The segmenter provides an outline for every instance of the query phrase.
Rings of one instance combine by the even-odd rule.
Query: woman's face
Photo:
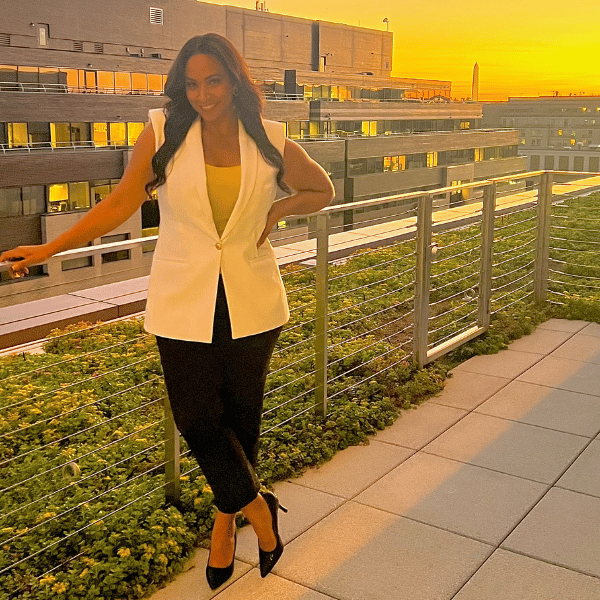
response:
[[[223,119],[238,118],[233,103],[233,86],[222,63],[213,56],[204,54],[195,54],[188,60],[185,71],[187,99],[204,121],[217,121]]]

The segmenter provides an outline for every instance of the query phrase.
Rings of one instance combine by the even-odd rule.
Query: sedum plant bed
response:
[[[154,338],[144,332],[140,318],[108,324],[82,324],[54,332],[44,343],[44,353],[0,358],[0,599],[117,600],[145,597],[181,570],[193,549],[208,539],[214,512],[211,490],[182,441],[180,505],[172,507],[165,502],[164,407],[166,395]],[[412,311],[414,288],[414,239],[357,254],[329,269],[328,408],[323,418],[314,413],[314,342],[315,328],[314,269],[294,265],[284,272],[293,317],[278,343],[267,385],[258,474],[265,486],[296,475],[331,458],[338,450],[367,441],[369,435],[392,424],[402,409],[412,408],[440,390],[451,367],[475,354],[498,351],[551,316],[600,321],[595,292],[586,295],[566,277],[562,282],[563,304],[538,306],[527,296],[501,294],[508,306],[494,315],[489,332],[420,371],[411,364]],[[479,264],[469,259],[477,249],[477,225],[435,235],[442,250],[431,271],[437,278],[431,297],[440,329],[429,338],[432,343],[465,325],[472,312],[471,290],[476,286]],[[496,242],[504,257],[519,246],[514,260],[504,260],[494,269],[497,278],[527,269],[531,259],[524,250],[531,237],[528,212],[502,218],[502,234]],[[597,256],[586,256],[587,273],[600,266]],[[570,254],[555,254],[579,275],[580,266],[569,266]],[[600,198],[592,197],[589,201],[600,211]],[[574,202],[572,211],[584,211]]]

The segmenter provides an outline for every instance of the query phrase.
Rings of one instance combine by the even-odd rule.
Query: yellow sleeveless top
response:
[[[206,173],[207,191],[217,232],[221,236],[231,215],[239,194],[241,183],[241,165],[226,167],[217,167],[205,163]]]

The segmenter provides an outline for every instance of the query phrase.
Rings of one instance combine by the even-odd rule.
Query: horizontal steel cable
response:
[[[131,483],[157,469],[165,466],[168,462],[163,462],[145,471],[111,488],[88,500],[82,501],[78,504],[47,520],[43,521],[8,539],[2,542],[3,545],[7,544],[21,537],[26,534],[29,534],[39,528],[66,515],[83,506],[101,498],[112,492],[121,488]],[[1,575],[4,571],[0,571]]]
[[[464,296],[464,295],[468,290],[463,289],[449,296],[447,296],[437,301],[428,303],[430,307],[432,307],[449,301],[460,296]]]
[[[368,303],[370,303],[374,301],[399,292],[404,290],[406,286],[405,286],[389,291],[379,296],[372,298],[366,299],[356,304],[339,309],[328,313],[328,317],[331,317],[342,312],[346,312],[353,308],[356,308]]]
[[[502,279],[506,277],[514,274],[528,267],[529,267],[535,263],[534,258],[528,262],[522,265],[511,271],[503,273],[499,275],[490,277],[491,281],[495,281],[499,279]],[[494,291],[499,288],[492,288],[492,291]]]
[[[262,432],[260,436],[263,436],[293,420],[304,414],[309,411],[314,409],[318,405],[315,402],[314,404],[296,414],[281,422],[276,424],[270,428]]]
[[[562,264],[575,267],[587,269],[596,269],[594,270],[600,269],[600,265],[589,265],[578,263],[564,261],[551,257],[548,259],[553,263]]]
[[[491,288],[491,292],[494,293],[498,291],[502,290],[512,285],[521,281],[526,278],[531,276],[535,271],[534,269],[530,269],[530,270],[520,277],[512,280],[505,284],[500,286]],[[527,266],[531,266],[534,261],[533,261]]]
[[[464,256],[471,253],[476,252],[480,254],[480,246],[476,247],[470,248],[462,252],[449,256],[443,256],[443,258],[436,259],[436,263],[443,261],[448,261],[453,260],[461,256]],[[442,249],[438,248],[438,255]]]
[[[315,391],[316,387],[313,387],[290,399],[278,405],[266,410],[262,413],[263,417],[273,412],[278,409],[288,405],[292,403],[306,395]]]
[[[480,232],[472,236],[441,246],[439,246],[438,251],[447,250],[445,249],[451,248],[458,245],[464,244],[470,241],[475,240],[481,240],[481,234]]]
[[[300,305],[289,310],[290,315],[300,310],[304,309],[313,305],[316,303],[316,298],[306,303]]]
[[[551,229],[563,230],[580,232],[585,233],[590,233],[590,231],[597,233],[599,231],[597,230],[590,230],[589,228],[583,229],[578,228],[571,225],[572,226],[563,226],[553,225],[552,224]],[[594,221],[597,219],[589,219],[589,221]],[[587,217],[586,219],[586,223],[588,221]]]
[[[129,460],[165,444],[164,440],[135,454],[103,468],[77,481],[78,486],[82,483]],[[58,489],[23,506],[21,506],[8,513],[0,514],[0,521],[5,519],[15,513],[26,509],[44,500],[47,500],[52,497],[71,488],[71,483],[62,488]],[[140,433],[157,424],[163,423],[159,421],[139,430],[135,433]],[[46,523],[51,522],[48,520],[43,522]]]
[[[440,318],[450,314],[467,306],[478,299],[474,298],[470,300],[450,309],[450,310],[434,315],[428,317],[428,322],[432,322]]]
[[[364,268],[349,273],[345,273],[341,275],[334,277],[330,277],[328,280],[329,284],[340,279],[352,276],[369,270],[374,269],[404,260],[408,257],[415,256],[414,252],[407,255],[387,261],[373,265],[370,265]],[[404,271],[395,275],[398,277],[413,270],[416,267],[412,266]]]
[[[19,377],[21,378],[43,370],[55,367],[60,365],[67,364],[74,361],[91,356],[95,354],[116,348],[150,337],[151,334],[145,334],[135,338],[107,347],[100,348],[81,355],[74,356],[71,358],[53,363],[50,363],[29,371],[23,372],[0,379],[3,382]]]
[[[434,294],[434,293],[444,289],[445,288],[456,284],[465,281],[474,277],[479,277],[480,273],[478,271],[474,271],[467,275],[467,276],[456,279],[449,282],[445,284],[430,289],[430,294]]]
[[[396,303],[373,313],[368,313],[353,321],[339,325],[335,327],[328,329],[328,334],[348,327],[364,320],[375,316],[388,311],[399,307],[406,303],[414,301],[415,297],[414,295],[405,300],[401,303]],[[413,312],[412,308],[408,313],[405,313],[405,316]],[[404,287],[408,287],[414,285],[412,283]],[[332,346],[328,348],[332,348],[336,346]]]
[[[297,288],[293,290],[288,290],[287,292],[288,300],[293,294],[309,289],[315,290],[315,282],[314,282],[309,283],[309,284],[299,288]]]
[[[579,240],[571,238],[563,238],[550,236],[549,239],[553,241],[565,241],[573,243],[574,243],[596,244],[600,245],[600,241],[588,240]],[[594,231],[590,232],[593,233],[600,234],[600,231]]]
[[[264,394],[264,399],[271,395],[293,384],[305,379],[310,376],[314,375],[314,372],[308,372],[293,380],[289,381],[277,388],[270,390]]]
[[[332,383],[340,378],[349,376],[353,372],[358,369],[364,367],[368,365],[373,361],[388,355],[392,352],[398,351],[401,347],[407,343],[406,342],[398,345],[383,353],[373,357],[366,362],[356,366],[349,370],[341,373],[335,377],[328,379],[328,384]],[[386,340],[398,333],[394,333],[371,345],[371,346]],[[355,354],[360,351],[366,349],[362,347],[362,349],[352,354]]]
[[[378,344],[386,341],[393,337],[400,335],[409,329],[413,328],[415,324],[411,324],[404,328],[374,342],[357,350],[352,353],[339,358],[334,361],[329,362],[327,366],[329,367],[339,363],[340,362],[372,347]],[[347,371],[337,376],[336,378],[347,374]],[[372,331],[382,328],[384,326],[381,326]]]
[[[382,369],[376,373],[367,377],[362,380],[351,385],[344,389],[337,392],[328,398],[331,400],[337,396],[346,392],[360,385],[362,385],[371,379],[390,369],[403,362],[412,355],[412,353],[406,355],[406,356],[392,364]],[[328,417],[329,415],[332,413],[328,413]]]
[[[269,378],[277,374],[301,363],[309,359],[314,359],[314,353],[311,348],[311,352],[305,356],[291,363],[287,363],[283,366],[275,370],[268,373]]]
[[[285,352],[286,352],[300,345],[305,344],[315,339],[316,335],[313,335],[309,337],[291,345],[274,351],[273,355],[278,356]]]
[[[434,329],[428,330],[428,336],[429,336],[457,323],[465,319],[478,312],[479,306],[464,315],[460,317],[458,317],[452,321],[444,324]]]
[[[26,452],[12,457],[0,463],[0,468],[3,468],[18,459],[60,443],[92,430],[137,411],[152,405],[165,399],[162,397],[152,401],[146,402],[140,406],[95,424],[87,428],[68,435],[60,439],[52,441],[42,446],[30,450]],[[11,488],[0,489],[0,494],[5,492]],[[96,449],[92,454],[96,452]],[[103,449],[104,447],[99,448]]]
[[[597,253],[599,249],[595,248],[587,250],[575,249],[569,249],[556,246],[552,246],[551,250],[554,251],[558,251],[576,253]],[[584,243],[588,243],[586,242],[581,242]]]
[[[353,288],[341,291],[335,294],[328,296],[328,301],[332,300],[342,295],[347,295],[354,292],[368,288],[372,286],[378,285],[383,283],[394,279],[398,279],[398,274],[393,274],[392,276],[381,279]]]
[[[501,238],[495,238],[494,241],[495,244],[507,241],[516,237],[520,236],[536,231],[537,227],[533,227],[533,228],[528,229],[514,233],[515,234],[505,236]]]
[[[494,315],[504,310],[517,303],[522,301],[526,298],[534,294],[533,290],[528,293],[514,300],[508,304],[497,309],[493,311],[491,311],[491,314]]]
[[[163,378],[161,376],[157,376],[152,379],[146,381],[129,388],[110,395],[86,404],[78,406],[63,413],[59,413],[50,417],[35,422],[20,428],[6,432],[0,435],[0,440],[15,433],[21,433],[33,427],[47,423],[48,423],[58,418],[67,416],[68,415],[77,412],[95,405],[106,400],[133,390]]]
[[[306,266],[301,269],[296,269],[288,271],[290,272],[285,273],[281,273],[282,278],[289,277],[293,275],[298,275],[305,272],[310,271],[314,271],[316,267],[312,266]],[[300,251],[298,252],[293,253],[295,254],[301,254],[307,252],[305,251]]]
[[[561,271],[549,268],[549,272],[555,273],[557,274],[561,274],[567,277],[574,277],[600,281],[600,277],[596,277],[587,275],[583,275],[568,273]]]
[[[494,249],[494,258],[514,253],[516,251],[522,248],[535,243],[536,239],[537,238],[533,237],[523,244],[518,246],[514,246],[506,250],[500,251]]]
[[[152,355],[136,362],[130,363],[112,370],[105,373],[72,383],[43,393],[16,403],[3,407],[3,410],[16,407],[28,402],[32,402],[49,395],[54,394],[85,383],[99,379],[106,376],[126,369],[132,366],[138,365],[148,361],[157,355]]]
[[[459,266],[455,268],[443,271],[435,274],[431,273],[431,280],[460,270],[478,263],[480,262],[480,257],[479,257],[473,261]],[[442,264],[439,262],[434,263],[437,265]]]
[[[532,217],[518,221],[509,223],[505,225],[499,226],[495,226],[494,229],[496,233],[505,229],[516,227],[518,225],[532,221],[535,221],[537,218],[537,216],[532,216]]]
[[[99,523],[125,509],[144,498],[167,486],[167,482],[157,487],[136,498],[130,502],[126,504],[81,528],[66,535],[57,541],[20,560],[6,567],[0,571],[0,575],[1,575],[28,560],[35,557],[67,540],[72,537]],[[165,462],[163,465],[158,465],[158,467],[164,466]]]
[[[533,285],[533,282],[529,282],[524,285],[501,296],[494,298],[490,301],[494,304],[498,302],[506,297],[530,286]]]
[[[505,260],[501,261],[498,262],[494,261],[493,266],[495,268],[499,267],[514,260],[518,260],[519,259],[530,255],[533,249],[531,249],[528,251],[523,253],[516,256],[511,257]],[[531,243],[529,243],[514,249],[519,249],[530,244]]]
[[[581,284],[573,282],[569,282],[561,281],[549,278],[549,283],[563,284],[568,283],[569,286],[577,287],[582,288],[591,289],[596,291],[600,291],[600,285],[595,285]]]
[[[428,349],[430,349],[440,345],[451,339],[460,335],[466,331],[468,331],[472,326],[470,323],[461,329],[454,331],[450,334],[446,336],[436,340],[428,344]],[[442,329],[440,328],[438,331]]]

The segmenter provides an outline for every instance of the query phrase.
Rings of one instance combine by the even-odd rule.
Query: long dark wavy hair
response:
[[[192,37],[182,48],[169,72],[165,87],[165,94],[169,99],[165,106],[166,121],[164,128],[165,142],[153,156],[152,163],[155,178],[145,186],[149,195],[155,189],[165,183],[167,165],[185,138],[192,124],[199,115],[187,100],[185,71],[188,60],[197,53],[213,56],[222,64],[235,91],[233,101],[236,112],[246,131],[253,139],[265,160],[278,169],[277,178],[278,187],[290,194],[288,186],[282,181],[283,173],[283,157],[270,141],[265,131],[261,118],[264,101],[260,88],[252,81],[248,68],[243,58],[231,43],[224,37],[214,33]]]

